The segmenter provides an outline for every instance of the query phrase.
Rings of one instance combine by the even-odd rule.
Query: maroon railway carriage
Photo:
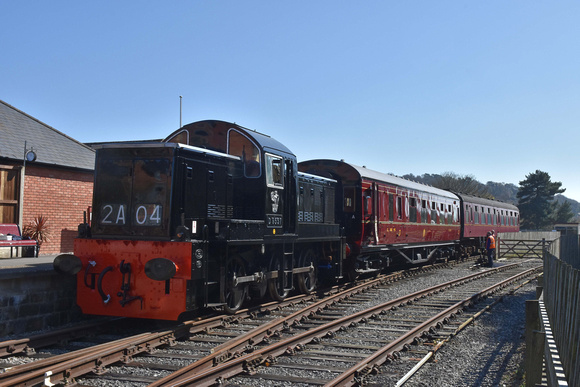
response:
[[[460,240],[460,201],[458,196],[453,193],[341,161],[331,160],[312,160],[299,163],[299,170],[305,172],[338,180],[336,195],[336,219],[344,229],[346,233],[348,261],[345,268],[356,274],[382,269],[397,261],[408,262],[414,264],[425,262],[437,257],[454,255]]]
[[[498,201],[462,194],[457,194],[461,200],[461,213],[462,223],[461,236],[462,244],[469,255],[479,250],[484,249],[486,236],[487,232],[493,230],[497,233],[512,232],[519,232],[519,209],[514,205]]]

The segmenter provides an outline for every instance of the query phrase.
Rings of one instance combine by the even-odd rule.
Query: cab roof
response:
[[[162,142],[177,142],[193,146],[212,150],[223,153],[227,153],[228,141],[228,132],[233,129],[237,131],[252,140],[261,149],[267,151],[276,151],[276,153],[284,153],[295,157],[294,153],[281,143],[269,136],[241,126],[235,123],[216,120],[204,120],[188,124],[170,134]]]

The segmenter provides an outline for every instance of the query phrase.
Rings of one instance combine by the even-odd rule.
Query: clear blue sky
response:
[[[183,124],[204,119],[225,119],[270,135],[288,146],[302,160],[313,158],[335,158],[396,175],[453,172],[480,180],[519,184],[528,174],[538,169],[549,173],[553,181],[561,181],[568,197],[580,201],[579,155],[580,139],[580,1],[347,1],[327,0],[305,1],[1,1],[0,6],[0,99],[82,142],[94,142],[162,138],[179,127],[179,95],[183,96]]]

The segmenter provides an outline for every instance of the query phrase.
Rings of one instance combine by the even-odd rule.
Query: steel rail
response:
[[[272,303],[238,311],[236,315],[217,315],[212,317],[187,321],[173,328],[155,332],[148,332],[63,354],[8,368],[0,376],[0,386],[21,384],[31,385],[45,381],[45,372],[50,372],[53,380],[59,381],[79,376],[91,371],[97,372],[105,366],[119,361],[128,362],[133,355],[151,350],[160,345],[173,345],[179,337],[202,332],[250,317],[255,313],[278,308],[282,305],[291,305],[317,296],[310,295],[302,295],[293,297],[281,303]],[[70,334],[68,338],[75,338],[82,337],[78,332],[117,320],[110,320],[51,332],[25,339],[7,341],[0,344],[5,344],[6,351],[34,353],[32,345],[43,346],[57,343],[63,335]],[[61,364],[68,364],[74,360],[81,360],[64,372],[58,371]],[[108,358],[106,362],[101,361],[103,357]]]
[[[99,372],[103,366],[122,360],[129,361],[131,356],[140,352],[149,351],[157,346],[170,343],[174,338],[174,331],[167,331],[155,334],[145,333],[128,338],[121,339],[111,343],[107,343],[79,350],[11,368],[4,373],[0,375],[0,385],[33,385],[44,382],[46,373],[50,371],[53,379],[66,381],[88,372]]]
[[[492,309],[497,303],[501,302],[506,295],[510,295],[514,293],[519,289],[530,282],[537,278],[540,274],[522,283],[497,299],[491,304],[486,306],[474,314],[470,317],[451,333],[444,340],[439,342],[405,375],[395,384],[395,387],[400,387],[405,383],[437,352],[448,342],[455,336],[459,334],[464,328],[473,322],[484,313]]]
[[[233,339],[213,349],[212,353],[177,371],[149,385],[149,387],[156,387],[165,385],[169,385],[173,382],[189,374],[195,374],[212,367],[217,364],[225,362],[235,357],[241,356],[240,351],[245,352],[253,352],[255,344],[259,343],[272,336],[277,332],[300,322],[331,305],[360,293],[367,289],[375,287],[386,282],[393,281],[407,276],[409,273],[401,272],[397,272],[356,285],[350,288],[331,295],[287,316],[281,317],[261,325],[248,332]]]
[[[35,353],[36,349],[56,344],[64,340],[68,340],[86,336],[88,331],[93,332],[101,327],[115,320],[107,319],[105,320],[81,324],[67,328],[53,331],[46,333],[35,335],[28,338],[8,340],[0,343],[0,358],[17,354],[24,353],[27,355],[31,355]]]
[[[241,310],[233,315],[218,315],[210,318],[184,322],[177,327],[169,330],[145,333],[122,339],[109,343],[102,344],[26,364],[13,367],[0,375],[0,386],[7,385],[33,385],[38,383],[60,381],[67,381],[90,372],[99,373],[104,372],[104,367],[117,362],[129,362],[133,356],[143,352],[147,352],[161,345],[173,345],[177,338],[191,334],[203,332],[263,313],[317,298],[317,294],[294,296],[282,302],[273,302],[252,308]],[[412,275],[408,271],[389,275],[374,280],[370,280],[346,290],[353,293],[360,292],[359,288],[373,286],[377,283],[392,281],[394,276],[407,277]],[[225,360],[240,353],[234,352],[244,347],[244,338],[241,338],[237,345],[229,349],[225,348],[219,351]],[[353,284],[340,285],[330,289],[327,294],[336,292],[336,299],[340,299],[341,289]],[[422,269],[413,269],[413,271],[428,270],[440,265],[445,266],[447,263],[427,266]],[[304,317],[299,317],[295,315],[293,323]],[[249,345],[254,339],[246,338]],[[19,344],[25,344],[28,339],[24,339]],[[255,340],[261,340],[266,336],[259,337]],[[266,335],[270,333],[266,328]],[[47,380],[46,374],[50,376]]]
[[[427,332],[443,324],[444,320],[481,298],[493,293],[505,287],[509,284],[513,282],[537,272],[541,267],[536,267],[517,274],[488,287],[473,295],[460,301],[437,314],[380,349],[368,357],[364,359],[349,369],[329,383],[325,384],[325,387],[330,387],[362,385],[364,377],[375,370],[375,368],[379,366],[389,359],[398,357],[396,353],[404,350],[405,346],[410,344],[418,336],[426,336]]]
[[[90,372],[98,373],[103,372],[103,367],[120,361],[129,362],[132,356],[149,351],[161,345],[173,345],[177,338],[192,334],[203,332],[215,328],[229,325],[234,322],[254,316],[258,313],[265,312],[306,301],[316,299],[317,295],[312,294],[292,297],[282,302],[273,302],[255,307],[242,310],[233,315],[218,315],[210,318],[187,321],[172,329],[155,332],[148,332],[106,343],[25,364],[12,367],[0,375],[0,386],[9,385],[32,385],[45,382],[47,373],[49,382],[60,381],[66,381]],[[7,348],[11,348],[24,350],[24,345],[32,339],[23,339],[19,341],[6,342]],[[40,339],[54,341],[54,333],[40,335]],[[336,292],[338,288],[332,287],[329,292]],[[59,335],[67,330],[57,332]]]
[[[263,341],[280,331],[298,323],[333,304],[354,295],[362,292],[366,289],[378,286],[390,282],[416,275],[421,272],[448,266],[448,262],[445,262],[388,274],[375,279],[372,279],[338,292],[334,294],[287,316],[276,319],[262,325],[217,347],[212,349],[212,353],[177,371],[149,385],[149,387],[157,387],[170,384],[188,375],[195,374],[236,357],[241,356],[243,352],[251,352],[255,350],[254,345]]]
[[[236,375],[244,371],[251,371],[264,362],[273,362],[273,358],[286,353],[290,354],[300,350],[310,342],[332,334],[346,326],[375,316],[382,311],[397,307],[419,299],[428,294],[435,293],[454,286],[482,277],[488,276],[494,273],[504,271],[521,265],[513,264],[491,269],[454,280],[395,299],[356,313],[352,315],[343,317],[311,329],[295,336],[277,342],[248,354],[237,357],[229,361],[198,372],[194,371],[184,374],[180,378],[161,383],[154,384],[156,386],[184,386],[188,385],[205,386],[210,386],[221,382],[225,379]]]
[[[204,331],[228,324],[237,319],[248,317],[242,314],[242,316],[228,315],[220,315],[205,319],[187,321],[171,329],[143,333],[111,342],[97,345],[10,368],[0,375],[0,386],[21,384],[31,385],[45,381],[44,373],[51,371],[53,381],[60,381],[80,376],[89,372],[101,372],[104,366],[120,361],[125,362],[130,361],[132,356],[144,352],[148,352],[161,345],[173,345],[177,338]]]

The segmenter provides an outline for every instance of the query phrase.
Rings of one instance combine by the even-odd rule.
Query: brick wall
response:
[[[93,172],[84,172],[62,168],[54,168],[28,164],[26,168],[23,207],[23,226],[32,222],[35,217],[41,215],[48,218],[49,241],[43,243],[40,250],[41,255],[73,251],[73,241],[77,234],[77,226],[83,222],[83,212],[92,204],[93,178]]]

